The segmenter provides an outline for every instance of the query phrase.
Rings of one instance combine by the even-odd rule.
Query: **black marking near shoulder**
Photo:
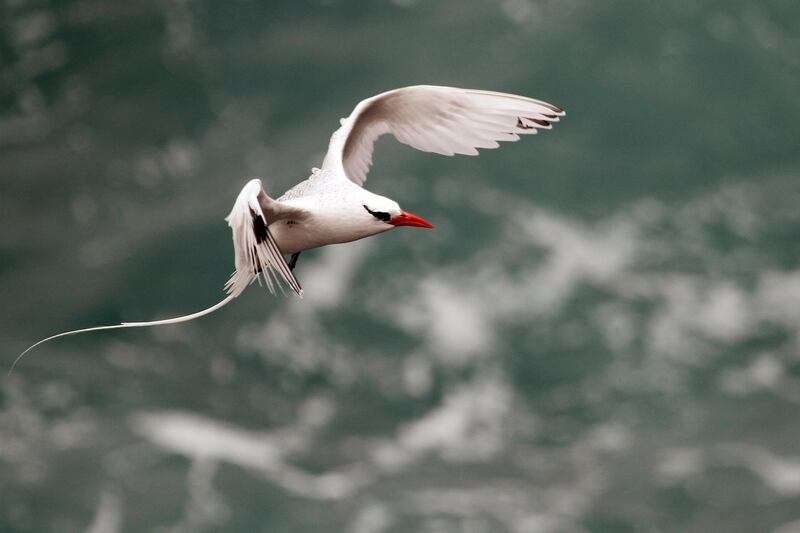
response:
[[[267,239],[267,226],[264,222],[262,218],[258,215],[251,209],[250,211],[253,222],[253,230],[256,237],[256,242],[259,244]]]

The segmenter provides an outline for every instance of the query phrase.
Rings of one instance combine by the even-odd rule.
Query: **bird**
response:
[[[22,352],[12,364],[11,371],[24,355],[41,344],[60,337],[101,330],[166,325],[189,321],[210,314],[231,302],[256,280],[263,281],[271,293],[286,286],[302,299],[303,291],[294,273],[299,256],[304,251],[328,245],[355,241],[401,227],[434,228],[433,224],[401,208],[396,201],[363,188],[372,164],[374,144],[381,135],[392,134],[396,140],[419,150],[449,156],[457,154],[476,156],[480,149],[495,149],[502,142],[513,142],[524,136],[551,129],[566,114],[562,108],[544,101],[508,93],[430,85],[417,85],[387,91],[365,99],[358,103],[348,117],[340,119],[340,126],[332,135],[321,167],[312,169],[310,176],[275,199],[269,197],[260,178],[250,179],[241,190],[226,220],[232,232],[235,270],[225,285],[226,297],[215,305],[196,313],[168,319],[143,322],[132,322],[67,331],[42,339]]]

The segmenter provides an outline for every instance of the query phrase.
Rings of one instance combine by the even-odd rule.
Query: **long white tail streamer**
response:
[[[14,361],[8,373],[11,374],[17,364],[22,358],[26,354],[35,348],[49,341],[59,338],[89,332],[105,330],[144,327],[158,326],[174,324],[190,321],[212,313],[223,307],[236,298],[237,294],[229,294],[226,298],[214,305],[206,309],[191,314],[173,318],[143,322],[124,322],[120,324],[93,327],[74,330],[60,333],[41,340],[32,345],[22,352]]]
[[[231,212],[226,219],[231,227],[234,247],[236,269],[224,287],[229,295],[218,303],[204,310],[188,315],[167,319],[144,322],[125,322],[115,325],[99,326],[68,331],[42,339],[26,349],[14,360],[9,371],[9,375],[24,355],[40,345],[57,338],[95,331],[129,328],[167,325],[190,321],[212,313],[226,305],[238,296],[251,284],[262,276],[269,290],[274,294],[276,285],[282,290],[278,275],[284,280],[297,295],[302,298],[303,291],[285,260],[270,230],[257,196],[263,191],[260,179],[253,179],[248,182],[240,193]],[[254,217],[259,218],[262,223],[260,239],[254,227]]]

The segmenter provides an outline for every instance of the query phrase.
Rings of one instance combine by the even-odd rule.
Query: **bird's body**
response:
[[[191,315],[158,321],[126,323],[65,332],[40,341],[23,352],[17,359],[39,344],[58,337],[96,330],[174,324],[203,316],[223,307],[261,276],[271,290],[277,285],[286,284],[301,297],[302,290],[292,271],[298,256],[303,251],[327,245],[349,242],[381,233],[399,226],[433,227],[430,223],[401,209],[397,202],[366,190],[363,186],[371,165],[374,142],[382,135],[390,133],[400,142],[421,150],[450,156],[455,154],[478,155],[478,149],[496,149],[501,141],[517,141],[521,135],[535,134],[540,129],[550,129],[565,113],[561,108],[539,100],[511,94],[436,86],[414,86],[388,91],[361,101],[333,134],[321,168],[312,170],[312,175],[275,200],[267,194],[260,179],[252,179],[244,186],[226,219],[232,231],[236,269],[226,285],[228,297],[212,307]],[[286,262],[284,255],[292,255],[291,263]]]
[[[366,190],[347,180],[337,179],[333,172],[315,169],[311,176],[298,184],[275,201],[294,213],[289,218],[272,220],[267,216],[269,228],[283,254],[288,255],[331,244],[350,242],[392,229],[391,225],[364,224],[362,215],[369,215],[362,205],[377,205],[384,201],[381,197]]]

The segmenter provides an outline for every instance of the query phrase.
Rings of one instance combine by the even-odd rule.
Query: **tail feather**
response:
[[[261,195],[266,196],[258,179],[253,179],[245,185],[226,220],[231,228],[234,247],[236,269],[225,285],[225,289],[228,294],[223,300],[208,308],[198,312],[174,318],[143,322],[126,322],[119,324],[85,328],[59,333],[38,341],[19,354],[12,364],[8,374],[13,371],[19,361],[28,353],[35,348],[54,339],[84,333],[106,330],[167,325],[190,321],[209,314],[225,306],[238,296],[256,279],[263,279],[268,289],[274,294],[276,286],[283,290],[280,280],[288,284],[297,295],[302,297],[303,291],[283,257],[279,248],[269,228],[259,200]]]
[[[12,364],[9,370],[9,374],[13,371],[19,361],[29,352],[35,348],[45,343],[58,338],[84,333],[106,330],[157,326],[181,323],[193,320],[209,314],[225,306],[237,296],[229,294],[226,298],[214,305],[204,310],[187,315],[166,319],[142,322],[124,322],[120,324],[93,327],[74,330],[69,331],[50,336],[35,343],[19,354]]]

